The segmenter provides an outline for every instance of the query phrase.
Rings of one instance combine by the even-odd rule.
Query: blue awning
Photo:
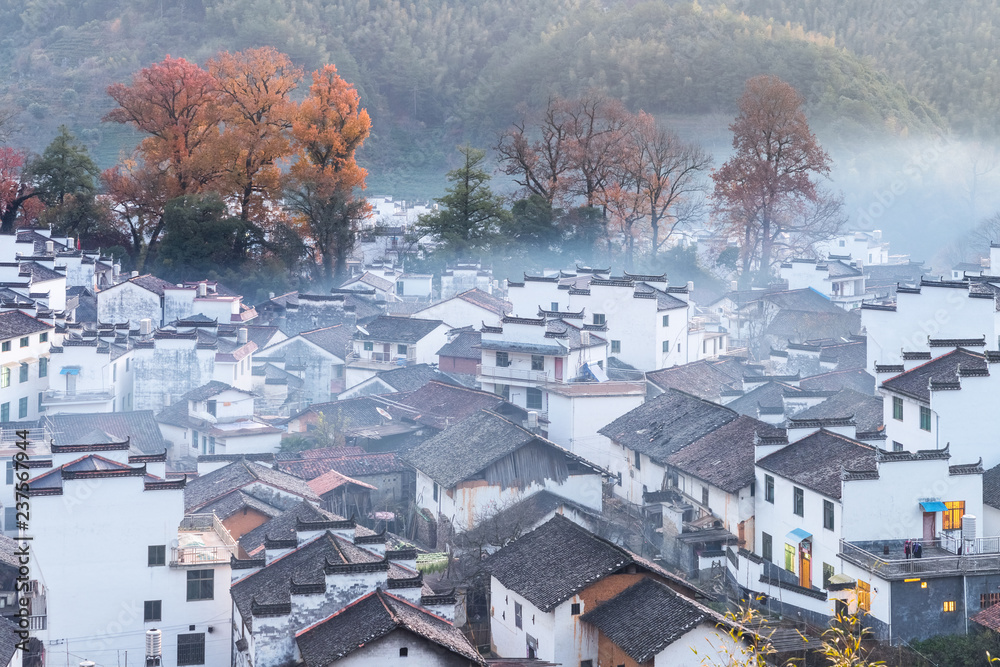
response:
[[[948,511],[948,509],[944,503],[939,501],[929,501],[925,502],[919,502],[924,512],[939,512]]]
[[[804,540],[811,539],[812,535],[806,531],[800,528],[796,528],[787,534],[786,538],[796,543],[800,542]]]
[[[80,370],[79,368],[63,368],[60,370],[60,374],[65,375],[78,375]]]

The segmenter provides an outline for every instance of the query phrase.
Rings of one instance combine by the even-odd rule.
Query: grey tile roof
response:
[[[0,664],[7,665],[11,663],[17,650],[17,645],[20,640],[17,633],[18,629],[13,622],[5,617],[0,617]]]
[[[756,387],[743,395],[725,404],[729,408],[743,415],[758,417],[758,408],[784,408],[783,397],[786,392],[793,393],[800,391],[797,387],[781,382],[770,381]]]
[[[257,344],[258,349],[262,350],[272,343],[272,339],[281,331],[277,326],[253,325],[247,325],[245,328],[247,329],[248,341],[253,342]]]
[[[671,389],[677,389],[707,400],[718,400],[723,390],[740,385],[745,371],[743,362],[734,359],[724,359],[716,361],[703,360],[646,373],[647,381],[664,391]]]
[[[166,289],[172,288],[176,288],[176,285],[165,280],[159,278],[150,274],[147,274],[128,279],[132,283],[158,295],[163,296]]]
[[[206,384],[191,390],[184,394],[182,398],[187,401],[196,401],[194,402],[204,401],[225,391],[235,391],[249,396],[253,396],[252,392],[236,388],[224,382],[213,380]]]
[[[638,663],[652,662],[654,657],[690,631],[703,623],[708,623],[714,626],[721,620],[706,608],[679,594],[659,582],[647,577],[582,616],[582,620],[597,627],[601,633]]]
[[[251,509],[272,518],[280,515],[283,510],[270,504],[264,500],[260,499],[241,489],[229,493],[205,505],[199,509],[199,513],[216,514],[221,521],[245,509]]]
[[[241,460],[215,470],[205,475],[189,480],[185,488],[185,506],[187,511],[193,511],[233,491],[255,482],[260,482],[303,498],[319,502],[318,498],[305,481],[299,478],[251,461]]]
[[[481,410],[417,445],[402,456],[404,460],[445,488],[451,488],[481,471],[502,458],[531,443],[538,443],[564,456],[565,460],[583,462],[580,458],[555,444],[496,413],[486,410]]]
[[[344,518],[319,508],[308,501],[303,500],[280,512],[268,521],[241,536],[238,543],[248,555],[253,555],[264,545],[265,539],[273,539],[280,540],[295,538],[295,526],[299,520],[308,522],[315,521],[331,521],[340,520]]]
[[[16,337],[19,337],[50,330],[52,326],[44,322],[24,313],[19,310],[9,310],[11,311],[0,312],[0,340],[4,340]]]
[[[378,372],[377,377],[398,392],[409,392],[419,389],[432,380],[445,381],[450,381],[447,375],[427,364],[415,364],[386,371]]]
[[[482,350],[497,351],[504,351],[516,353],[535,354],[551,356],[565,356],[567,352],[567,348],[557,344],[526,343],[504,340],[498,340],[482,339],[479,345]]]
[[[305,332],[299,334],[304,338],[343,360],[349,351],[352,338],[357,331],[355,327],[344,324],[339,324],[332,326]]]
[[[760,297],[783,310],[787,310],[820,313],[842,313],[846,312],[824,295],[812,288],[774,292],[761,292]]]
[[[839,370],[801,379],[799,383],[799,389],[814,391],[839,391],[846,388],[852,389],[860,393],[869,394],[874,394],[875,388],[875,377],[863,369],[855,369],[844,371]]]
[[[382,316],[375,319],[364,326],[367,335],[360,332],[355,332],[355,338],[382,342],[412,344],[416,343],[444,323],[440,320],[426,320],[414,318]]]
[[[418,413],[413,418],[420,423],[443,429],[483,409],[510,416],[519,422],[526,417],[526,410],[505,401],[494,393],[448,383],[434,379],[414,391],[402,395],[382,396],[384,400],[410,408]]]
[[[984,354],[970,351],[963,348],[958,348],[952,351],[886,380],[882,383],[882,387],[926,402],[930,401],[929,382],[953,382],[959,379],[959,368],[966,370],[984,370],[989,368]]]
[[[794,415],[793,420],[846,418],[853,417],[858,431],[868,433],[880,430],[883,426],[883,400],[881,396],[864,394],[848,388],[842,390],[820,403],[804,410]]]
[[[50,415],[46,417],[50,425],[50,429],[57,444],[70,444],[78,441],[96,429],[109,434],[122,441],[130,437],[132,447],[145,454],[153,454],[162,453],[166,446],[153,412],[150,410],[108,413],[62,414]]]
[[[473,304],[497,314],[501,315],[508,313],[512,310],[512,305],[508,302],[500,298],[478,289],[474,288],[458,294],[454,297]]]
[[[688,583],[621,547],[601,538],[562,516],[557,515],[534,530],[520,537],[498,551],[484,562],[484,569],[504,586],[522,596],[546,613],[592,584],[629,566],[634,565],[684,586],[693,593],[697,590]]]
[[[285,460],[279,461],[276,465],[280,469],[308,480],[319,476],[331,470],[335,470],[346,476],[353,477],[383,474],[391,474],[411,471],[410,467],[401,461],[398,454],[394,452],[363,452],[356,454],[349,454],[319,458]]]
[[[65,275],[49,268],[37,262],[21,262],[20,267],[20,275],[30,275],[32,283],[41,282],[65,278]]]
[[[1000,464],[985,471],[982,482],[983,488],[983,500],[984,504],[994,508],[1000,509]]]
[[[763,469],[834,499],[841,499],[841,470],[877,472],[874,448],[844,436],[825,430],[820,430],[761,459],[757,464]]]
[[[778,435],[781,430],[751,417],[742,415],[734,420],[716,429],[669,456],[666,461],[669,465],[710,484],[728,493],[734,493],[748,486],[754,481],[755,467],[755,435]]]
[[[836,370],[846,370],[865,369],[867,365],[867,340],[862,340],[823,346],[820,357],[822,361],[836,361]]]
[[[436,352],[440,356],[480,360],[482,355],[479,346],[481,342],[481,333],[477,331],[463,331],[457,335]]]
[[[15,554],[19,544],[12,538],[4,535],[0,537],[0,563],[8,565],[17,568],[20,564],[18,558]]]
[[[730,409],[671,388],[665,393],[641,405],[602,428],[598,432],[619,444],[647,455],[654,460],[662,462],[675,452],[708,433],[737,418],[737,413]]]
[[[387,592],[377,590],[358,599],[334,615],[298,635],[296,639],[305,667],[324,667],[355,652],[393,632],[407,632],[423,638],[462,658],[464,663],[485,666],[486,662],[461,631],[448,621]]]
[[[781,310],[766,327],[764,334],[782,340],[787,340],[797,343],[832,337],[845,338],[860,332],[860,314],[856,311],[848,312],[834,305],[836,312],[823,312],[792,310]]]
[[[551,320],[546,323],[546,337],[558,340],[571,350],[581,349],[585,347],[582,340],[582,329],[567,321],[559,320]],[[593,347],[606,345],[606,339],[592,332],[589,333],[590,342],[586,347]]]
[[[861,271],[839,260],[838,260],[828,262],[828,275],[832,278],[859,277],[863,275]]]

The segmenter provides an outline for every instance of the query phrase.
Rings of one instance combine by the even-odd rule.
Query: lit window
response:
[[[965,501],[947,501],[944,503],[947,508],[942,514],[942,530],[960,530],[962,527],[962,517],[965,512]]]
[[[871,608],[871,603],[870,584],[863,581],[857,581],[857,592],[858,606],[859,610],[868,612]]]
[[[785,544],[785,569],[790,572],[795,572],[795,554],[796,550],[794,546],[789,544]]]
[[[943,612],[954,612],[956,609],[956,601],[943,601]]]

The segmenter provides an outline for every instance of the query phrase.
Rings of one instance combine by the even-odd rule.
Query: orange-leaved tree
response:
[[[359,222],[368,211],[367,203],[356,193],[365,187],[366,171],[357,164],[355,153],[369,135],[371,124],[367,111],[360,107],[358,92],[338,75],[334,64],[312,73],[312,83],[308,97],[301,103],[292,123],[291,138],[296,157],[286,180],[286,203],[311,243],[310,247],[315,259],[321,263],[324,283],[331,284],[344,273],[347,259],[355,243]]]
[[[292,64],[289,58],[272,47],[261,47],[234,53],[222,52],[207,63],[208,70],[215,82],[223,125],[219,153],[225,168],[217,187],[220,193],[234,203],[242,221],[269,230],[275,202],[281,197],[281,172],[278,163],[292,153],[288,134],[295,109],[290,94],[302,77],[302,70]]]
[[[11,234],[15,232],[15,224],[20,216],[23,221],[31,221],[37,218],[38,213],[44,206],[38,199],[39,191],[31,184],[27,168],[27,159],[26,152],[8,147],[0,147],[0,233]]]
[[[732,126],[734,155],[713,175],[715,219],[721,230],[740,240],[744,275],[755,268],[765,275],[773,263],[781,259],[776,253],[785,245],[790,252],[805,250],[811,242],[834,232],[844,222],[839,198],[820,189],[818,179],[829,176],[831,161],[810,129],[802,107],[803,99],[793,87],[775,76],[761,75],[748,80],[739,102],[739,113]]]

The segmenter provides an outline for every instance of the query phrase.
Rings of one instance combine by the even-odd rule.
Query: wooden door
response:
[[[559,357],[555,357],[555,377],[556,381],[562,381],[563,377],[563,358]]]
[[[811,588],[811,543],[805,540],[800,544],[799,551],[799,585],[805,588]]]
[[[923,517],[923,539],[926,541],[933,541],[935,538],[935,527],[936,523],[935,518],[935,513],[931,512],[924,512]]]

